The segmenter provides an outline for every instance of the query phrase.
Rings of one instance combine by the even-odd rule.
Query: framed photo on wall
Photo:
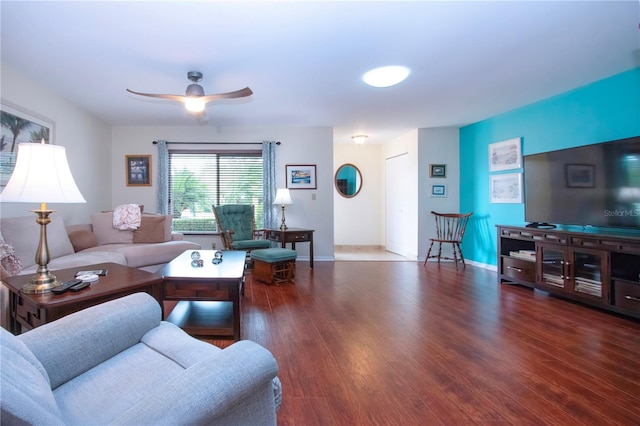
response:
[[[521,138],[514,138],[505,141],[494,143],[489,145],[489,170],[490,172],[522,168]]]
[[[433,178],[446,178],[446,164],[430,164],[430,177]]]
[[[522,203],[522,173],[508,173],[502,174],[490,175],[490,203]]]
[[[126,186],[151,186],[151,155],[125,155]]]
[[[55,123],[54,121],[22,108],[5,100],[0,103],[0,111],[2,123],[0,137],[0,187],[6,186],[13,172],[15,166],[18,148],[18,144],[23,143],[43,143],[54,144]]]
[[[286,187],[290,189],[317,189],[316,178],[316,165],[286,165]]]
[[[443,198],[447,197],[447,185],[445,184],[435,184],[431,186],[431,192],[430,196],[433,197],[438,197]]]

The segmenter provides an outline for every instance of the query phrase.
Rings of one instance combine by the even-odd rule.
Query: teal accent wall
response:
[[[463,242],[463,251],[465,258],[484,264],[496,265],[496,250],[497,234],[495,226],[499,224],[524,225],[524,204],[490,204],[488,145],[497,142],[518,137],[522,137],[522,151],[524,155],[596,143],[640,135],[640,67],[633,69],[527,106],[460,128],[460,212],[474,211]],[[507,172],[523,172],[521,168]]]

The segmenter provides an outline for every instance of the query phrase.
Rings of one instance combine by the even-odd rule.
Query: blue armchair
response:
[[[161,309],[157,301],[146,293],[137,293],[80,311],[16,336],[0,328],[1,387],[0,403],[2,424],[82,425],[95,424],[276,424],[276,413],[281,397],[276,361],[269,351],[252,341],[241,341],[222,349],[191,337],[175,325],[161,320]]]

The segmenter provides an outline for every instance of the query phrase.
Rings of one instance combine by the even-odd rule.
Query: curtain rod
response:
[[[180,144],[201,145],[262,145],[262,142],[171,142],[167,141],[167,144]],[[281,141],[277,141],[275,145],[281,145]],[[154,140],[152,143],[156,144],[159,142]]]

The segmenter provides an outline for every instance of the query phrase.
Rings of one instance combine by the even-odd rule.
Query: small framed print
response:
[[[151,186],[151,155],[125,155],[126,179],[126,186]]]
[[[585,164],[565,164],[566,178],[566,186],[570,188],[593,188],[595,185],[595,165]]]
[[[433,178],[446,178],[446,164],[430,164],[430,177]]]
[[[447,185],[445,184],[435,184],[431,186],[431,197],[438,197],[442,198],[447,197]]]
[[[489,171],[491,172],[514,169],[522,167],[521,138],[518,137],[504,141],[495,143],[489,145]]]
[[[316,165],[286,165],[286,187],[290,189],[317,189],[316,178]]]
[[[490,203],[522,203],[522,173],[508,173],[506,174],[502,174],[490,175]]]

